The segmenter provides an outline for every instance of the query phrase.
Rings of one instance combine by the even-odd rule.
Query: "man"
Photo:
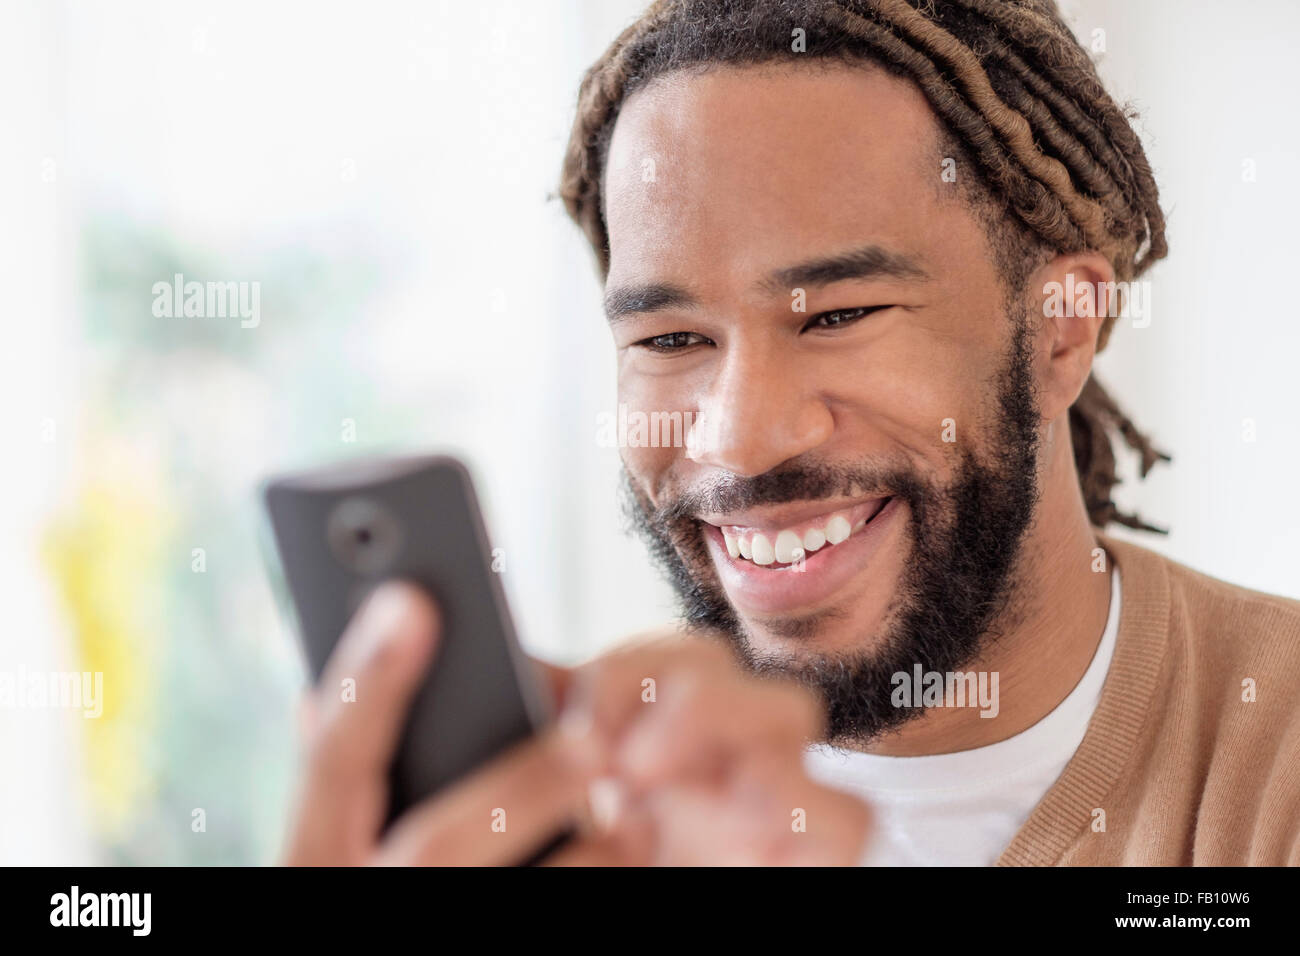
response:
[[[687,413],[695,427],[685,447],[630,447],[623,452],[633,516],[682,597],[689,637],[634,646],[556,680],[567,710],[559,726],[412,813],[379,841],[383,772],[409,693],[434,646],[436,608],[397,585],[379,592],[344,640],[336,666],[379,689],[365,705],[321,701],[304,800],[288,853],[290,861],[507,862],[525,857],[598,796],[590,823],[551,862],[861,862],[887,864],[1300,864],[1300,604],[1215,581],[1100,531],[1110,521],[1147,527],[1112,504],[1114,430],[1141,454],[1143,474],[1159,457],[1089,375],[1113,328],[1125,292],[1166,249],[1156,186],[1137,137],[1049,0],[655,2],[585,77],[561,193],[595,249],[619,361],[619,401],[634,410]],[[487,827],[491,807],[507,808],[511,834],[494,840]],[[648,677],[659,690],[652,704],[641,695]]]

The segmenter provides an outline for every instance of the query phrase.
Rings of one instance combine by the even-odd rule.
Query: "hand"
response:
[[[304,784],[283,862],[293,865],[489,865],[521,862],[583,814],[589,780],[566,739],[553,729],[525,742],[410,811],[381,836],[388,800],[388,771],[408,709],[436,647],[438,611],[422,591],[410,585],[386,584],[377,589],[350,624],[309,701],[309,744]],[[355,701],[345,702],[339,689],[345,678],[355,679]],[[507,825],[502,833],[492,830],[494,809],[505,808]]]
[[[803,747],[819,728],[820,712],[810,696],[790,683],[756,679],[740,671],[731,653],[708,637],[658,641],[607,656],[572,675],[549,668],[556,689],[576,684],[560,722],[411,810],[383,834],[388,770],[410,702],[438,640],[437,610],[418,588],[393,583],[377,590],[345,633],[311,699],[307,770],[284,861],[296,865],[488,865],[520,862],[574,821],[587,822],[587,796],[596,781],[618,801],[601,829],[583,825],[578,836],[546,861],[557,864],[855,863],[867,824],[867,809],[855,799],[812,782],[802,768]],[[356,700],[344,702],[338,688],[349,677],[355,681]],[[491,812],[507,809],[506,831],[493,832]],[[649,676],[656,681],[656,700],[644,703],[642,681]]]
[[[821,732],[825,714],[810,693],[789,681],[756,677],[743,671],[729,647],[714,637],[698,636],[658,641],[604,657],[575,673],[565,720],[577,743],[575,758],[598,761],[588,769],[592,776],[605,777],[613,806],[605,808],[604,835],[577,843],[556,855],[555,862],[581,864],[649,862],[672,865],[853,865],[859,860],[870,823],[869,809],[856,798],[813,782],[803,767],[804,748]]]

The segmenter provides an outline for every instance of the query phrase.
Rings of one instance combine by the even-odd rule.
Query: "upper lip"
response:
[[[749,509],[741,512],[723,513],[702,513],[695,516],[701,521],[722,528],[782,529],[809,522],[835,513],[883,502],[888,499],[889,495],[876,495],[869,497],[836,501],[825,500],[793,503]]]

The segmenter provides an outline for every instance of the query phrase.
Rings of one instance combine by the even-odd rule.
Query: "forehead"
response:
[[[934,252],[961,203],[943,202],[937,119],[917,87],[872,66],[718,67],[702,73],[680,72],[661,77],[633,95],[623,107],[611,138],[605,174],[605,211],[611,250],[610,282],[646,278],[650,273],[730,270],[740,279],[811,254],[871,242],[909,253]]]

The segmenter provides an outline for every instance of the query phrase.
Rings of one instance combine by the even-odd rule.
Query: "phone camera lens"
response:
[[[327,534],[331,551],[344,565],[358,573],[368,576],[376,576],[390,569],[401,551],[402,537],[400,525],[384,507],[374,500],[363,498],[350,498],[338,503],[328,519]]]

